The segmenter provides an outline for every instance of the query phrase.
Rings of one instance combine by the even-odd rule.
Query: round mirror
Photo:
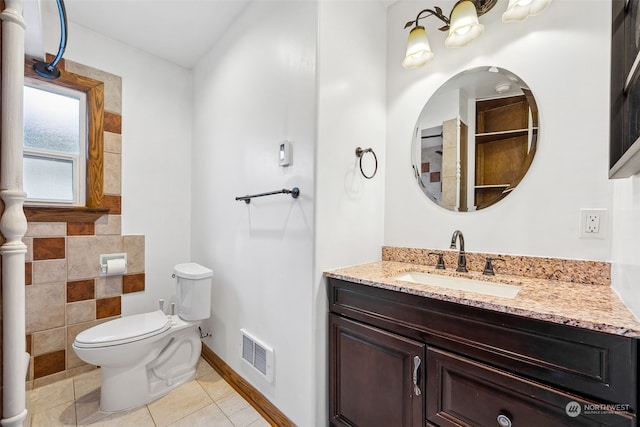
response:
[[[525,175],[536,152],[538,131],[538,109],[533,95],[526,84],[512,72],[495,66],[477,68],[459,73],[440,87],[427,102],[417,120],[412,145],[412,165],[417,182],[426,196],[440,206],[453,211],[475,211],[489,206],[504,198],[514,190]]]

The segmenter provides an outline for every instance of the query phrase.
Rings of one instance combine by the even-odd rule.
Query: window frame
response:
[[[30,198],[28,193],[25,201],[25,205],[30,206],[43,206],[54,207],[61,206],[70,207],[85,206],[86,202],[86,155],[88,143],[87,125],[88,113],[86,97],[85,93],[77,90],[55,84],[50,81],[45,82],[41,80],[36,80],[29,77],[25,77],[24,86],[37,90],[41,90],[56,95],[77,99],[79,103],[78,115],[79,119],[79,150],[77,155],[52,150],[28,148],[23,145],[23,160],[28,157],[37,159],[70,161],[72,163],[73,177],[72,183],[73,199],[72,201]]]
[[[84,76],[69,72],[64,69],[64,60],[57,65],[61,73],[60,77],[54,80],[46,79],[38,75],[33,69],[34,59],[26,59],[24,69],[25,77],[54,84],[84,93],[86,98],[87,117],[86,178],[86,194],[84,206],[62,207],[40,206],[25,206],[24,210],[28,221],[93,222],[110,210],[103,206],[104,172],[103,166],[104,146],[104,83]]]

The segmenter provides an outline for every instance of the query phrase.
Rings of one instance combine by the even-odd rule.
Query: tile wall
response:
[[[144,291],[145,286],[144,263],[145,240],[141,235],[122,236],[121,231],[121,156],[122,150],[121,117],[121,93],[122,83],[120,77],[65,60],[64,68],[71,72],[105,82],[104,159],[104,207],[110,208],[109,212],[94,223],[38,222],[29,222],[24,241],[27,246],[25,271],[26,299],[26,349],[31,355],[31,362],[27,380],[27,388],[36,387],[95,368],[81,361],[75,354],[71,346],[78,333],[97,324],[120,316],[122,294]],[[119,276],[99,277],[99,254],[127,252],[127,274]]]

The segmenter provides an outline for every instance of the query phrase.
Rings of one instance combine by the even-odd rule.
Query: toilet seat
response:
[[[77,335],[73,346],[80,348],[95,348],[119,345],[140,340],[157,335],[171,328],[171,320],[160,309],[154,312],[138,314],[117,319],[101,324],[86,330]]]

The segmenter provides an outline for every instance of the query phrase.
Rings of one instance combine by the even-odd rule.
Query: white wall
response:
[[[640,318],[640,288],[638,281],[640,274],[640,223],[638,219],[640,215],[640,173],[632,177],[614,182],[614,217],[612,263],[612,285],[635,316]]]
[[[159,297],[169,301],[174,298],[175,288],[171,275],[176,264],[190,260],[190,177],[188,173],[191,159],[191,73],[187,70],[139,50],[103,36],[83,27],[70,23],[68,44],[63,58],[123,77],[122,78],[122,234],[144,234],[146,242],[145,263],[146,291],[142,293],[124,295],[122,301],[122,314],[127,315],[156,309]],[[59,40],[59,23],[57,15],[44,14],[45,51],[57,53]]]
[[[313,299],[315,340],[313,352],[316,387],[315,392],[315,422],[300,425],[327,426],[327,300],[326,285],[321,276],[323,271],[333,268],[379,260],[383,235],[386,109],[385,104],[385,41],[386,11],[383,3],[379,2],[320,2],[319,7],[318,57],[318,106],[316,164],[316,189],[315,266]],[[354,151],[358,146],[364,148],[373,147],[379,163],[377,174],[371,179],[365,179],[361,174]],[[368,174],[372,172],[371,154],[367,154],[362,164]]]
[[[292,420],[299,425],[312,425],[313,367],[312,305],[313,297],[314,154],[316,127],[315,77],[317,6],[314,2],[270,2],[253,2],[208,54],[193,69],[194,93],[192,180],[192,260],[213,268],[212,317],[204,323],[203,329],[213,334],[204,342],[238,373],[244,377]],[[275,349],[275,380],[271,385],[242,363],[240,357],[241,327]],[[301,195],[297,200],[283,194],[254,199],[249,205],[233,199],[237,196],[293,187],[300,187]],[[277,166],[279,142],[286,139],[293,143],[293,165],[285,168]]]
[[[408,31],[402,28],[425,6],[423,2],[400,1],[389,8],[387,57],[388,91],[387,168],[385,216],[385,245],[447,249],[453,230],[460,229],[465,233],[467,250],[501,253],[609,261],[611,254],[611,238],[603,240],[578,239],[579,208],[612,208],[612,183],[607,179],[608,163],[608,117],[610,46],[610,1],[590,0],[588,8],[580,8],[580,19],[575,19],[576,1],[553,1],[547,11],[522,23],[503,24],[500,17],[508,2],[501,0],[490,12],[481,17],[486,33],[462,49],[445,49],[443,43],[445,34],[438,31],[439,21],[432,17],[424,20],[435,56],[432,62],[423,68],[407,71],[401,67]],[[450,77],[468,68],[492,65],[503,67],[520,76],[532,89],[540,110],[540,128],[539,149],[527,175],[513,193],[497,204],[476,213],[454,213],[442,209],[423,197],[412,176],[410,165],[410,148],[412,132],[418,115],[431,94]],[[448,13],[454,1],[435,1]]]

